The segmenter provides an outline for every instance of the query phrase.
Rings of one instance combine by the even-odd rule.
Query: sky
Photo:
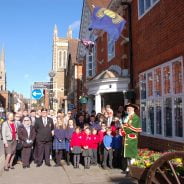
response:
[[[15,91],[24,95],[25,97],[30,98],[31,92],[31,85],[35,82],[42,82],[49,81],[49,77],[48,74],[51,70],[52,64],[52,41],[54,25],[56,24],[58,28],[59,33],[59,37],[65,37],[69,26],[71,26],[73,30],[73,37],[78,38],[79,29],[82,10],[83,0],[0,0],[0,52],[3,46],[5,50],[5,61],[7,77],[7,89],[10,91]]]

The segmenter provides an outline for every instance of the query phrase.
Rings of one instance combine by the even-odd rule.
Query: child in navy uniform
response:
[[[103,163],[102,165],[105,170],[107,167],[107,158],[109,162],[109,166],[112,170],[113,167],[112,164],[113,156],[112,141],[112,137],[111,133],[112,133],[110,126],[108,129],[107,127],[106,134],[103,139],[104,148]]]
[[[121,168],[121,164],[120,159],[121,161],[122,146],[122,136],[120,134],[121,129],[119,128],[117,128],[116,131],[116,135],[113,137],[112,142],[112,147],[114,151],[113,156],[113,163],[114,167],[119,168]]]

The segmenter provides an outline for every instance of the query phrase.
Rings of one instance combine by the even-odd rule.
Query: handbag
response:
[[[22,150],[23,146],[22,142],[18,141],[17,143],[16,150]]]

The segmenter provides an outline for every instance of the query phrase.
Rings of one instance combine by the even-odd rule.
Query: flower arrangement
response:
[[[148,148],[143,148],[145,149],[139,149],[138,152],[138,156],[132,164],[133,166],[137,166],[141,168],[149,168],[156,160],[162,156],[162,153],[147,149]]]
[[[167,152],[158,152],[145,148],[143,149],[139,149],[138,152],[138,156],[132,164],[132,166],[136,166],[143,169],[149,169],[156,160],[168,153],[173,152],[175,151],[173,150],[171,150]],[[180,158],[175,158],[170,161],[175,169],[177,175],[181,177],[184,177],[184,159]],[[166,168],[168,174],[173,175],[173,174],[170,168]]]

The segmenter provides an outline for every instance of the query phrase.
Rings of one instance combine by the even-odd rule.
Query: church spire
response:
[[[5,52],[3,47],[2,50],[0,54],[0,92],[2,90],[6,90],[6,76],[5,61]]]
[[[55,23],[54,30],[54,35],[53,33],[54,38],[57,38],[58,36],[58,29],[56,24]]]
[[[67,32],[67,38],[72,39],[72,29],[70,25]]]
[[[0,69],[1,71],[5,71],[5,54],[4,47],[3,47],[1,52],[0,55]]]

